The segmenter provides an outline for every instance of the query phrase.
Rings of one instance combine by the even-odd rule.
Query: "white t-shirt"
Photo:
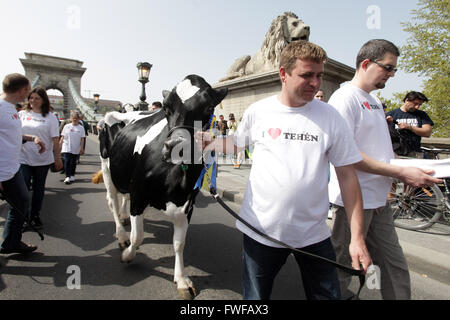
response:
[[[21,122],[14,105],[4,100],[0,99],[0,182],[7,181],[14,177],[20,166],[19,161],[19,157],[22,144],[22,129]]]
[[[357,87],[349,82],[332,94],[329,103],[335,107],[347,123],[353,135],[359,150],[370,157],[382,162],[389,163],[394,157],[390,136],[382,105],[379,99]],[[368,173],[356,170],[361,188],[363,199],[364,209],[372,209],[386,206],[387,196],[391,186],[391,178],[383,176]],[[330,202],[343,206],[343,204],[337,179],[334,171],[332,168],[330,179],[329,190]]]
[[[315,99],[302,107],[294,108],[283,105],[275,95],[251,105],[245,112],[242,121],[238,127],[234,137],[236,146],[243,146],[243,144],[254,145],[251,170],[240,214],[247,221],[253,226],[268,235],[292,246],[299,248],[319,242],[331,236],[326,222],[328,207],[328,160],[338,166],[343,166],[361,161],[361,156],[344,121],[332,107],[325,103]],[[260,243],[274,247],[279,246],[259,236],[238,221],[237,228]]]
[[[65,125],[61,133],[61,136],[64,136],[61,153],[66,153],[79,154],[81,147],[81,139],[85,137],[85,131],[83,126],[79,124],[75,126],[71,123]]]
[[[48,165],[54,162],[53,145],[52,138],[59,138],[59,125],[58,120],[55,115],[51,112],[44,117],[39,113],[31,111],[24,110],[19,112],[19,116],[21,120],[23,134],[28,134],[38,136],[44,143],[46,149],[41,155],[37,146],[32,142],[28,142],[22,145],[22,150],[20,158],[20,163],[32,166],[39,166]]]

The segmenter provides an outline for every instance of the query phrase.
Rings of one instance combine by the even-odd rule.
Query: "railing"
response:
[[[103,115],[95,113],[92,107],[85,103],[83,99],[79,94],[74,85],[72,79],[68,79],[68,84],[71,96],[73,100],[84,116],[88,121],[98,121],[102,119]]]
[[[33,80],[31,84],[31,88],[32,88],[36,87],[41,77],[39,73]]]

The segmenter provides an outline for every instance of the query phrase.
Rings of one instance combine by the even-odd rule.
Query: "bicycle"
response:
[[[444,178],[442,186],[434,185],[427,187],[416,188],[409,186],[405,186],[400,180],[394,180],[391,190],[388,197],[393,214],[394,222],[394,226],[410,230],[424,230],[439,222],[450,223],[450,194],[449,187],[450,179]],[[450,153],[450,149],[443,149],[422,147],[421,149],[425,152],[433,154],[435,159],[439,159],[438,154],[443,152]]]

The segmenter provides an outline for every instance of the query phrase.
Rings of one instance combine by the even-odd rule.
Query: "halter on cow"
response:
[[[196,75],[189,75],[172,90],[163,92],[164,99],[163,108],[155,112],[108,113],[105,117],[105,126],[100,134],[100,148],[104,180],[107,191],[108,205],[113,214],[116,225],[116,234],[119,244],[124,250],[121,257],[122,262],[130,262],[135,258],[137,248],[143,241],[143,214],[152,207],[163,211],[174,224],[173,244],[175,252],[175,261],[174,280],[182,297],[191,298],[191,291],[195,296],[195,290],[191,281],[184,273],[183,252],[188,224],[193,208],[194,201],[198,191],[193,189],[203,169],[201,153],[194,141],[194,127],[205,128],[208,124],[216,106],[223,100],[227,93],[227,89],[215,90],[202,78]],[[131,232],[129,238],[119,219],[119,198],[130,194]]]

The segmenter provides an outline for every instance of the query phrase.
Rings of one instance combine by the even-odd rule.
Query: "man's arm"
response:
[[[202,150],[205,152],[212,150],[215,150],[216,153],[231,154],[236,154],[242,150],[243,150],[247,147],[237,147],[234,143],[234,135],[229,135],[224,138],[218,139],[212,139],[211,135],[207,132],[197,132],[195,135],[196,142],[200,145],[201,142]]]
[[[429,124],[423,124],[422,127],[418,127],[414,126],[404,123],[399,123],[398,126],[400,129],[404,129],[409,130],[419,136],[424,137],[430,137],[432,132],[432,126]]]
[[[45,152],[46,148],[45,144],[38,136],[30,135],[23,134],[22,137],[23,141],[30,141],[36,144],[39,150],[39,153],[41,153]]]
[[[424,170],[414,167],[402,167],[393,165],[383,162],[376,160],[361,152],[363,159],[360,163],[355,164],[355,168],[358,170],[370,173],[380,175],[391,177],[398,179],[405,183],[414,187],[419,187],[430,186],[437,183],[442,183],[442,180],[429,176],[434,172],[431,170]]]
[[[349,247],[349,251],[352,261],[352,268],[359,270],[361,264],[365,272],[366,272],[371,263],[371,258],[364,241],[364,221],[363,204],[361,191],[357,176],[353,165],[346,165],[348,166],[335,167],[335,169],[338,180],[345,209],[349,223],[351,232],[351,239]]]

